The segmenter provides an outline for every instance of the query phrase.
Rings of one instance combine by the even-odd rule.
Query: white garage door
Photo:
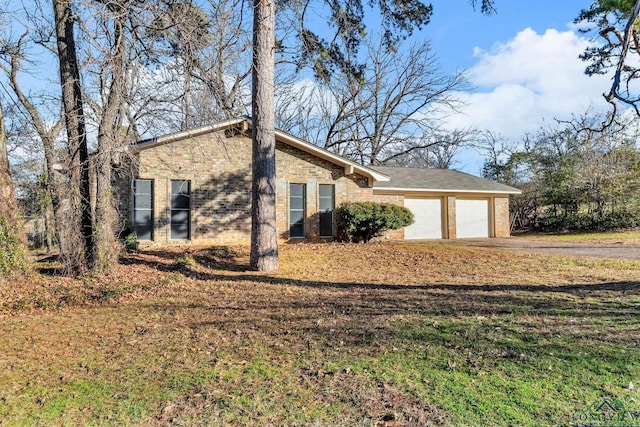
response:
[[[468,238],[489,237],[489,201],[485,199],[456,199],[456,238]]]
[[[411,210],[414,215],[415,222],[411,225],[405,228],[405,239],[440,239],[443,237],[442,228],[442,206],[441,199],[409,199],[405,198],[404,205]]]

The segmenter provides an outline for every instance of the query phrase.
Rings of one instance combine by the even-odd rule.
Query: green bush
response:
[[[14,228],[4,220],[0,218],[0,276],[6,275],[8,273],[18,271],[26,271],[28,266],[26,253],[24,245],[16,234]]]
[[[609,212],[603,215],[599,216],[589,213],[576,213],[565,216],[560,215],[544,214],[538,217],[532,228],[536,231],[549,232],[559,232],[568,231],[572,232],[591,231],[605,231],[630,228],[636,227],[640,225],[640,212],[631,210],[627,211]]]
[[[366,242],[388,230],[396,230],[414,223],[414,218],[412,212],[407,208],[391,204],[383,204],[371,202],[353,202],[343,204],[336,209],[336,223],[338,231],[338,236],[342,241],[357,242],[361,241]]]

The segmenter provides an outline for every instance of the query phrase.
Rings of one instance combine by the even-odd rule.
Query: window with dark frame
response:
[[[186,240],[190,239],[190,199],[191,195],[190,190],[190,181],[186,180],[171,180],[171,212],[170,225],[171,231],[170,233],[171,239],[178,240]]]
[[[334,184],[319,184],[319,233],[320,237],[333,237],[333,214],[335,202],[334,191]]]
[[[147,179],[135,179],[133,182],[133,225],[137,236],[137,240],[153,240],[153,180]]]
[[[290,226],[289,233],[289,238],[305,238],[305,213],[306,209],[305,196],[306,188],[305,184],[290,184],[289,217],[289,222]]]

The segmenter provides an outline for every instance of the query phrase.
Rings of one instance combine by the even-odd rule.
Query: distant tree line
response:
[[[486,135],[479,147],[487,155],[483,169],[483,176],[520,188],[523,192],[511,198],[512,228],[523,230],[559,231],[568,230],[606,230],[640,226],[640,154],[637,127],[633,127],[633,121],[629,121],[624,128],[608,128],[601,132],[591,130],[589,126],[604,121],[600,116],[586,116],[571,123],[562,123],[552,127],[542,127],[535,133],[524,137],[522,141],[510,143],[494,135]]]

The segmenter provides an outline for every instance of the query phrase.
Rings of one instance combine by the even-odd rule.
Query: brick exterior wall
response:
[[[188,180],[191,184],[190,242],[216,244],[250,242],[251,218],[251,138],[239,131],[227,130],[198,136],[144,149],[121,163],[116,172],[114,184],[119,210],[123,219],[133,220],[132,179],[136,178],[152,180],[154,197],[153,212],[153,242],[161,244],[175,244],[181,241],[172,240],[170,234],[170,201],[172,180]],[[277,231],[280,239],[289,240],[289,184],[305,184],[305,237],[311,239],[319,239],[319,184],[334,185],[334,207],[348,201],[373,201],[404,206],[404,194],[397,192],[373,191],[365,177],[356,174],[346,175],[343,167],[281,142],[276,143],[276,191]],[[492,237],[508,237],[510,233],[508,196],[489,196]],[[457,194],[425,194],[421,196],[441,196],[443,201],[444,238],[456,239],[456,214],[455,203]],[[404,229],[387,232],[381,239],[404,240]]]
[[[250,241],[251,217],[251,139],[247,135],[220,131],[141,150],[136,156],[130,175],[117,181],[121,215],[131,220],[132,201],[130,197],[133,177],[153,180],[154,204],[154,232],[153,241],[157,243],[181,243],[170,239],[170,193],[172,180],[189,180],[191,184],[191,241],[195,243],[223,243],[246,242]],[[319,238],[318,199],[318,185],[323,184],[335,185],[335,207],[346,201],[373,200],[372,189],[368,184],[367,178],[359,175],[345,175],[344,168],[278,141],[276,147],[276,174],[277,232],[280,239],[288,239],[289,221],[289,183],[306,184],[306,210],[305,233],[308,238]]]
[[[494,235],[491,237],[497,237],[504,238],[510,236],[510,226],[509,203],[509,197],[494,197]]]
[[[446,213],[445,217],[446,221],[446,228],[445,226],[446,233],[445,238],[450,239],[456,239],[457,236],[456,231],[456,196],[445,196],[446,206]]]

